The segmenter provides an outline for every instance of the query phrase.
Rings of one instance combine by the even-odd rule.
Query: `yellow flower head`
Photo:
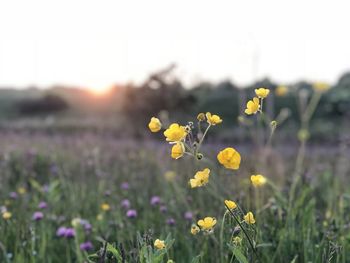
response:
[[[233,243],[237,246],[241,245],[242,241],[242,238],[238,236],[237,236],[233,238]]]
[[[172,171],[166,171],[164,174],[165,179],[168,181],[172,181],[174,180],[176,176],[176,172]]]
[[[254,216],[252,212],[248,212],[244,217],[245,222],[248,224],[255,224],[255,220]]]
[[[159,119],[155,117],[152,117],[148,125],[148,126],[152,133],[153,131],[154,133],[159,131],[161,129],[162,125]]]
[[[251,175],[251,177],[250,178],[252,183],[254,187],[259,187],[264,185],[267,181],[267,180],[263,175],[259,174],[257,175]]]
[[[192,225],[191,230],[191,234],[194,235],[195,235],[200,232],[200,228],[196,225]]]
[[[237,206],[237,205],[234,201],[230,200],[225,200],[224,202],[227,207],[231,210],[235,209]]]
[[[233,148],[229,147],[219,152],[220,153],[216,156],[221,165],[222,164],[225,168],[235,170],[239,169],[241,158],[240,154]]]
[[[18,193],[22,195],[26,193],[27,192],[26,188],[22,187],[19,187],[18,189]]]
[[[330,87],[330,85],[326,83],[322,82],[317,82],[313,84],[313,89],[317,92],[323,92],[327,91]]]
[[[276,96],[277,96],[281,97],[286,95],[288,93],[288,89],[287,86],[281,85],[282,86],[278,86],[275,91]]]
[[[207,121],[210,125],[214,125],[219,124],[223,121],[222,120],[218,115],[213,115],[209,112],[207,112],[206,115]]]
[[[12,217],[12,213],[7,211],[3,212],[2,215],[3,219],[7,220],[11,218]]]
[[[206,168],[204,170],[200,171],[198,171],[195,175],[193,179],[190,179],[190,184],[191,188],[194,188],[203,186],[207,184],[209,180],[210,173],[210,169]]]
[[[101,209],[104,211],[109,211],[110,209],[110,205],[106,203],[102,203],[104,204],[101,204]]]
[[[81,219],[79,218],[73,218],[71,222],[72,226],[75,227],[79,226],[81,223]]]
[[[175,123],[174,123],[170,125],[168,129],[164,131],[164,135],[165,135],[167,141],[173,142],[177,142],[183,140],[186,136],[187,134],[184,126],[180,126],[179,124]]]
[[[154,243],[154,247],[158,249],[164,249],[165,247],[165,242],[164,240],[156,239]]]
[[[96,218],[98,221],[102,221],[103,219],[103,215],[102,214],[98,214]]]
[[[198,221],[197,223],[201,228],[203,230],[209,231],[215,226],[217,221],[216,220],[215,218],[211,217],[205,217],[205,218]]]
[[[197,120],[200,121],[204,121],[206,117],[204,113],[199,113],[197,116]]]
[[[246,106],[247,108],[245,109],[245,113],[249,115],[257,113],[260,108],[260,106],[259,99],[256,97],[252,98],[254,99],[248,101]]]
[[[185,151],[185,148],[183,143],[181,142],[176,142],[178,143],[174,144],[171,150],[171,156],[173,159],[177,159],[183,156]]]
[[[256,94],[258,98],[266,98],[269,94],[270,90],[268,89],[262,88],[258,88],[260,89],[255,89],[255,94]]]

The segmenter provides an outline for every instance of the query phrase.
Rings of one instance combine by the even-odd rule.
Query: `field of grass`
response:
[[[119,140],[107,135],[80,134],[48,135],[43,133],[9,132],[1,134],[0,183],[1,212],[0,229],[0,262],[206,262],[338,262],[345,263],[350,261],[350,186],[349,142],[343,141],[331,147],[319,145],[308,148],[307,118],[303,121],[298,137],[299,144],[280,144],[271,137],[271,131],[278,133],[274,123],[252,129],[252,143],[228,145],[198,140],[191,138],[186,139],[187,154],[176,160],[170,157],[172,145],[154,134],[154,140]],[[226,169],[217,158],[217,154],[227,147],[234,147],[242,158],[238,169]],[[199,171],[210,168],[210,176],[207,184],[192,188],[188,182]],[[214,217],[217,223],[206,228],[198,221],[206,217]],[[260,185],[252,184],[251,175],[262,174],[266,180],[262,180]],[[233,200],[238,206],[229,210],[224,200]],[[208,130],[220,133],[220,125],[216,124]],[[157,238],[164,242],[165,247],[156,242]],[[246,215],[251,211],[255,220]],[[198,156],[198,144],[202,147]]]

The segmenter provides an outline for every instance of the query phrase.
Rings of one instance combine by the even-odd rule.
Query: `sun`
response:
[[[100,87],[96,86],[94,87],[90,87],[88,88],[89,92],[96,96],[104,96],[108,94],[110,92],[111,88],[109,87]]]

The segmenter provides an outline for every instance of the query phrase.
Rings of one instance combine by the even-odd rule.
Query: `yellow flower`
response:
[[[244,217],[245,222],[248,224],[255,224],[255,220],[254,216],[252,212],[248,212]]]
[[[191,230],[191,234],[194,235],[195,235],[200,232],[200,228],[196,225],[192,225]]]
[[[216,222],[217,222],[215,218],[211,217],[205,217],[205,218],[198,221],[197,224],[202,228],[200,229],[208,231],[210,230],[215,226]]]
[[[204,170],[200,171],[198,171],[195,175],[193,179],[190,179],[190,184],[191,188],[194,188],[203,186],[208,183],[210,174],[210,169],[206,168]]]
[[[154,133],[159,131],[161,129],[162,125],[159,119],[155,117],[152,117],[148,125],[148,126],[152,133],[153,131]]]
[[[185,151],[185,148],[183,143],[181,142],[177,142],[172,148],[171,152],[171,156],[173,159],[177,159],[183,156]]]
[[[237,236],[233,238],[233,243],[237,246],[241,245],[242,241],[242,238],[238,236]]]
[[[250,178],[252,183],[254,187],[259,187],[264,185],[267,181],[267,180],[263,175],[259,174],[257,175],[251,175],[251,177]]]
[[[12,213],[11,213],[7,211],[5,211],[5,213],[4,211],[2,215],[3,219],[7,220],[11,218],[12,217]]]
[[[219,124],[223,121],[222,120],[218,115],[213,115],[209,112],[207,112],[206,115],[207,121],[210,125],[214,125]]]
[[[260,107],[259,99],[256,97],[252,98],[254,99],[248,101],[246,106],[247,108],[245,109],[245,113],[249,115],[257,113]]]
[[[103,215],[102,214],[98,214],[96,218],[98,221],[102,221],[103,219]]]
[[[317,82],[313,84],[313,89],[318,92],[323,92],[327,91],[330,87],[330,85],[326,83],[322,82]]]
[[[104,204],[101,204],[101,209],[104,211],[109,211],[110,209],[110,205],[106,203],[102,203]]]
[[[268,89],[262,88],[258,88],[260,89],[255,89],[255,93],[258,97],[259,98],[266,98],[269,94],[270,90]]]
[[[172,171],[166,171],[164,174],[165,179],[168,181],[172,181],[174,180],[176,176],[176,172]]]
[[[177,142],[182,140],[186,137],[187,133],[186,132],[185,127],[181,126],[178,124],[176,123],[174,123],[170,125],[168,129],[164,131],[164,135],[165,135],[167,141],[173,142]]]
[[[217,156],[218,161],[226,168],[235,170],[239,169],[241,158],[240,154],[233,148],[229,147],[219,152],[219,153]]]
[[[197,120],[200,121],[204,121],[206,117],[204,113],[199,113],[197,116]]]
[[[18,188],[18,193],[22,195],[26,193],[27,192],[26,189],[27,188],[21,187]]]
[[[230,200],[225,200],[224,202],[227,207],[231,210],[235,209],[237,206],[237,205],[234,201]]]
[[[287,86],[281,85],[282,86],[278,86],[275,91],[276,96],[277,96],[281,97],[286,95],[288,93],[288,89]]]
[[[154,247],[158,249],[164,249],[165,247],[165,242],[164,240],[156,239],[154,243]]]
[[[79,218],[75,218],[73,219],[72,219],[71,223],[73,227],[76,227],[80,225],[81,221],[81,219]]]

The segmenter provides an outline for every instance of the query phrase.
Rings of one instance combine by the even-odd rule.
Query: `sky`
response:
[[[161,69],[172,63],[177,63],[176,75],[189,85],[202,81],[218,82],[227,78],[239,85],[246,85],[259,78],[268,77],[277,82],[286,83],[302,80],[335,82],[341,74],[350,69],[350,36],[349,32],[350,18],[348,12],[350,5],[347,1],[298,0],[290,1],[277,0],[211,1],[182,0],[172,1],[163,0],[93,1],[84,0],[36,1],[0,1],[0,87],[12,87],[21,88],[32,86],[43,88],[58,84],[81,86],[96,90],[103,90],[116,83],[122,84],[127,82],[140,83],[151,73]]]

